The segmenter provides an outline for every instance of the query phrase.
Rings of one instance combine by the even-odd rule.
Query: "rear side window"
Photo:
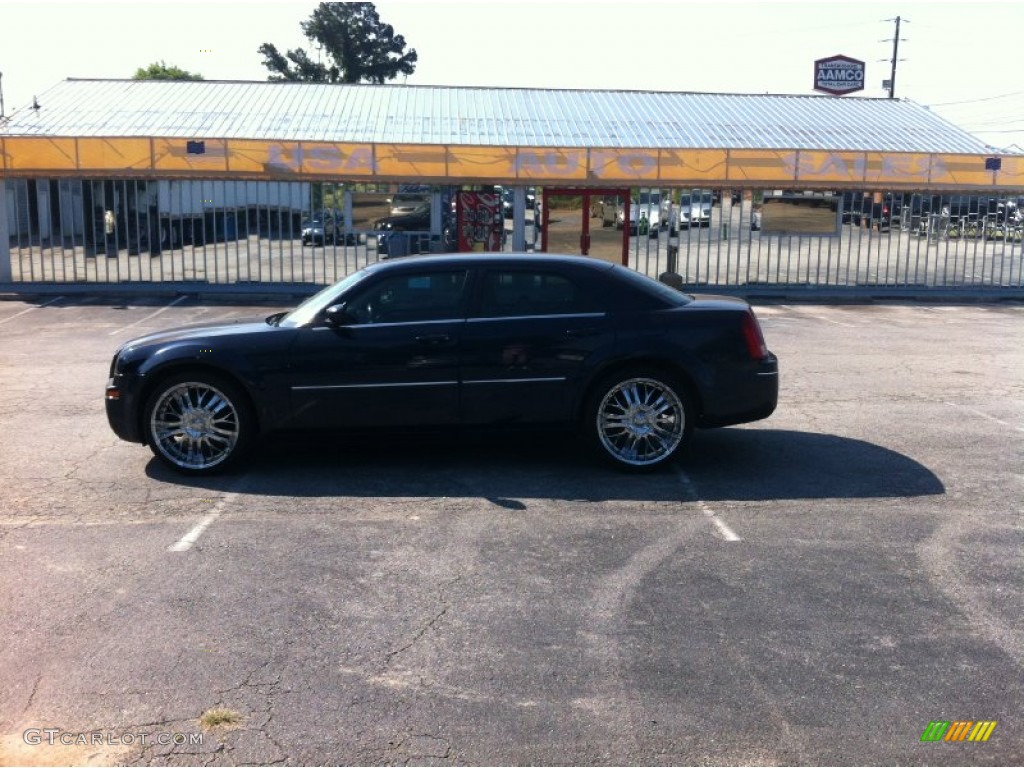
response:
[[[510,317],[579,314],[598,311],[590,288],[564,275],[541,271],[495,270],[484,273],[480,294],[481,302],[479,317]]]
[[[678,290],[629,268],[616,265],[610,273],[616,284],[611,295],[612,308],[624,311],[664,308],[686,305],[691,302],[690,297]]]

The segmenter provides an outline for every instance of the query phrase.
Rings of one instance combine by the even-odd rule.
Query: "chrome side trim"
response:
[[[396,323],[362,323],[343,326],[339,326],[348,329],[379,328],[442,324],[449,324],[456,323],[461,324],[465,322],[465,318],[454,318],[452,319],[432,320],[412,321]],[[335,326],[325,325],[313,326],[313,330],[336,330]]]
[[[567,377],[538,377],[536,378],[498,379],[470,380],[464,380],[462,383],[467,385],[472,384],[503,384],[526,383],[541,383],[562,382],[567,381]]]
[[[292,386],[291,391],[320,390],[351,389],[384,388],[397,388],[416,387],[439,386],[448,386],[457,385],[458,381],[438,381],[434,382],[387,383],[346,384],[348,385],[314,385]]]
[[[602,318],[606,316],[606,313],[602,312],[598,313],[556,314],[534,315],[520,315],[496,317],[471,317],[467,319],[467,323],[481,323],[514,320],[523,320],[546,319],[556,318],[559,319],[573,319]]]

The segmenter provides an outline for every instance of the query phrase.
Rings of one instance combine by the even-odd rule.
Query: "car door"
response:
[[[494,266],[481,271],[474,303],[462,337],[462,422],[469,424],[551,423],[569,420],[581,380],[597,355],[614,345],[614,332],[606,314],[600,310],[597,290],[585,275],[550,267]]]
[[[466,269],[424,269],[385,275],[354,288],[352,296],[343,296],[347,321],[340,328],[321,321],[302,329],[292,351],[291,402],[294,424],[299,427],[356,427],[455,424],[458,419],[458,373],[460,337],[465,323],[464,296],[467,279]]]

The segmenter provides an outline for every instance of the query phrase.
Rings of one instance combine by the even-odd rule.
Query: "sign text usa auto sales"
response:
[[[843,95],[864,89],[865,62],[842,55],[838,55],[815,61],[815,90],[822,91],[835,95]]]

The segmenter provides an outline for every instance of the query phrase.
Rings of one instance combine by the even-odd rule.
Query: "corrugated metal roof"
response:
[[[38,96],[39,109],[21,108],[0,126],[0,134],[37,136],[222,138],[365,143],[553,147],[607,147],[665,149],[790,149],[983,154],[993,151],[986,143],[911,101],[846,97],[450,87],[394,85],[198,81],[66,80]]]

